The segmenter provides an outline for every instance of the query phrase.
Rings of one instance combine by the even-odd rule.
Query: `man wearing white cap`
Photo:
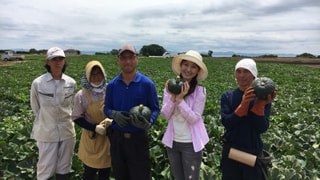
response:
[[[71,116],[73,99],[76,91],[76,83],[74,79],[64,74],[66,66],[66,61],[64,51],[56,46],[47,51],[46,65],[45,66],[48,72],[38,77],[32,82],[30,98],[31,107],[36,116],[31,134],[31,138],[36,140],[36,143],[39,150],[39,159],[37,165],[37,179],[42,180],[46,180],[51,178],[55,174],[57,180],[63,180],[68,179],[68,174],[71,168],[71,165],[76,137],[74,126]]]
[[[261,169],[257,163],[252,167],[234,160],[227,158],[231,147],[257,156],[262,152],[263,143],[260,137],[260,134],[266,131],[269,126],[269,118],[271,106],[271,100],[275,98],[277,91],[277,89],[272,97],[270,94],[266,100],[258,99],[253,92],[252,85],[253,81],[257,78],[258,71],[257,70],[255,61],[251,59],[242,59],[235,65],[235,77],[238,83],[239,88],[225,92],[221,95],[221,115],[222,123],[226,129],[224,136],[224,144],[221,163],[222,171],[222,180],[259,180],[263,179],[263,175]]]
[[[154,83],[147,77],[135,69],[138,62],[138,57],[135,48],[129,44],[125,44],[120,47],[118,55],[117,62],[121,68],[121,73],[115,78],[108,83],[105,95],[104,112],[106,116],[113,119],[112,125],[108,128],[108,135],[110,139],[111,146],[110,150],[111,154],[111,162],[115,179],[120,180],[151,180],[151,161],[149,153],[149,143],[147,131],[156,121],[159,113],[159,105],[156,87]],[[128,111],[133,107],[141,104],[148,107],[151,109],[151,118],[147,119],[140,115],[136,116]]]

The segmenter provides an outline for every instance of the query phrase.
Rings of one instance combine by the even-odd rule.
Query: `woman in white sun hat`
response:
[[[206,91],[205,87],[198,84],[198,81],[204,80],[207,77],[208,73],[206,66],[203,62],[202,57],[198,52],[191,50],[184,54],[182,54],[175,57],[172,62],[172,68],[173,72],[185,80],[181,93],[176,95],[168,91],[168,86],[169,80],[166,82],[163,99],[161,114],[165,119],[169,119],[168,125],[162,141],[167,147],[167,151],[172,171],[175,179],[179,180],[182,179],[191,179],[198,180],[199,178],[200,167],[203,153],[202,150],[209,140],[202,117],[206,99]]]

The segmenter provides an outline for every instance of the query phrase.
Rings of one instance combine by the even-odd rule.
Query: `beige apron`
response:
[[[107,136],[103,136],[97,133],[96,132],[95,137],[92,137],[93,133],[92,131],[82,128],[82,133],[79,147],[78,156],[81,161],[86,165],[90,167],[99,169],[103,168],[107,168],[111,167],[110,144],[109,140]],[[88,101],[87,113],[91,116],[94,124],[98,124],[106,118],[106,117],[103,111],[103,107],[104,99],[99,100],[91,103],[91,98],[89,93],[87,89],[84,89],[85,93],[87,97]]]

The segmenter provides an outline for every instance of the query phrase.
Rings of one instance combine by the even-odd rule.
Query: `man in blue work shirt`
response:
[[[129,44],[124,44],[119,49],[117,61],[121,68],[121,73],[115,78],[109,82],[107,86],[104,107],[104,113],[110,118],[114,120],[109,129],[108,130],[108,135],[110,139],[111,146],[110,150],[111,154],[113,173],[116,180],[130,180],[142,179],[144,180],[151,179],[151,162],[149,152],[149,143],[147,131],[156,121],[159,113],[159,105],[156,87],[154,83],[147,77],[136,70],[136,66],[138,62],[138,57],[135,48]],[[129,113],[130,108],[142,104],[150,108],[152,114],[150,119],[147,119],[142,116],[137,116]]]

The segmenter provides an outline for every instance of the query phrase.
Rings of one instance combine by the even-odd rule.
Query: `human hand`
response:
[[[105,128],[106,128],[111,125],[113,120],[108,118],[105,118],[104,120],[99,123],[99,125],[101,125]]]
[[[168,88],[168,85],[170,81],[170,80],[169,78],[166,82],[165,86],[166,90],[166,92],[170,94],[171,95],[170,100],[173,102],[175,102],[176,98],[176,94],[171,93]]]
[[[249,106],[250,102],[254,100],[255,97],[254,90],[251,86],[250,88],[247,88],[244,92],[244,93],[242,97],[241,105],[244,106]]]
[[[178,104],[182,101],[184,97],[188,92],[190,88],[188,81],[185,81],[183,86],[181,88],[181,93],[177,95],[177,100]]]
[[[101,135],[106,135],[106,129],[102,126],[104,125],[100,125],[100,124],[96,126],[95,131],[97,133]]]
[[[251,88],[247,88],[244,93],[242,97],[242,99],[241,103],[234,112],[235,112],[236,115],[240,117],[246,116],[248,113],[249,105],[252,100],[254,100],[255,94],[252,92],[255,91]]]
[[[124,127],[129,125],[129,124],[130,116],[129,118],[130,113],[125,111],[118,111],[112,110],[110,114],[110,116],[120,127]]]
[[[133,126],[143,129],[147,130],[148,129],[151,127],[151,123],[144,117],[141,115],[139,115],[133,114],[131,112],[130,117],[130,122]]]
[[[267,97],[267,99],[263,100],[264,99],[259,99],[259,97],[256,103],[260,103],[258,104],[265,106],[263,105],[269,104],[274,98],[275,100],[276,95],[278,91],[278,89],[276,88],[273,94],[272,95],[271,97],[270,93]]]
[[[256,115],[263,116],[264,114],[264,107],[265,105],[270,103],[276,96],[278,89],[275,89],[275,90],[272,96],[270,95],[267,96],[267,99],[263,100],[264,99],[257,99],[256,103],[255,103],[251,109],[251,111],[255,113]]]

